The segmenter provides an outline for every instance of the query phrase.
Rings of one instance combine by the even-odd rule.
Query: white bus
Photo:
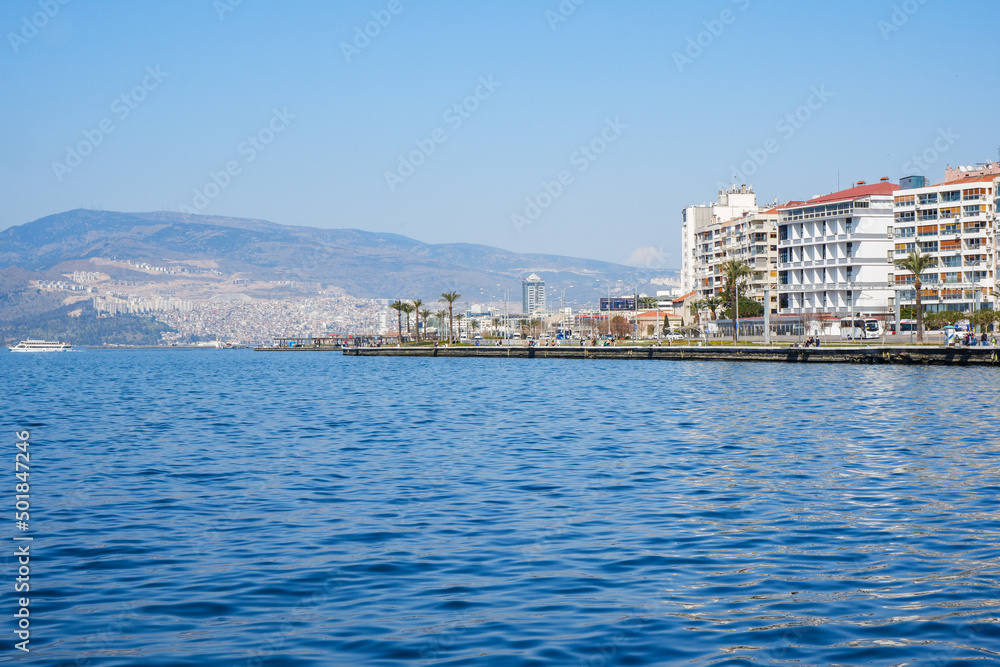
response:
[[[845,318],[840,320],[840,332],[842,340],[857,340],[881,338],[884,332],[883,326],[881,321],[873,318]]]

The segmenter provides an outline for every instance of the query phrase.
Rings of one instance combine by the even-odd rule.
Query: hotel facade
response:
[[[793,202],[781,207],[778,228],[778,273],[779,313],[816,316],[820,319],[834,319],[850,315],[872,315],[885,316],[891,311],[894,292],[888,281],[892,266],[893,194],[900,187],[884,178],[878,183],[866,184],[862,181],[852,188],[802,202]]]

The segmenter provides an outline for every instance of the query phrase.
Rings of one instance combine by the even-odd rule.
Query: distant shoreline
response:
[[[134,350],[138,349],[161,350],[220,350],[251,349],[247,347],[219,348],[212,346],[184,345],[169,346],[155,345],[137,345],[133,346],[129,345],[113,346],[88,346],[82,345],[73,347],[77,349],[98,350]]]

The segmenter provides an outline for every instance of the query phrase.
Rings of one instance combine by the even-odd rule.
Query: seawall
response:
[[[1000,366],[998,359],[1000,348],[986,347],[926,347],[920,346],[822,347],[800,348],[747,346],[743,347],[649,346],[579,347],[474,346],[470,347],[350,347],[342,349],[345,356],[373,357],[462,357],[540,359],[593,359],[773,362],[792,363],[913,364],[971,366]]]

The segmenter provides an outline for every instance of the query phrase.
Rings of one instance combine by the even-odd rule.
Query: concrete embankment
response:
[[[449,357],[579,359],[730,361],[804,363],[909,364],[974,366],[1000,366],[998,359],[999,348],[984,347],[960,348],[908,346],[791,348],[787,347],[657,346],[569,347],[479,346],[475,347],[348,347],[343,349],[344,356],[421,357]]]
[[[289,352],[322,352],[339,351],[343,348],[339,346],[298,346],[294,347],[280,346],[263,346],[261,347],[253,347],[254,351]]]

